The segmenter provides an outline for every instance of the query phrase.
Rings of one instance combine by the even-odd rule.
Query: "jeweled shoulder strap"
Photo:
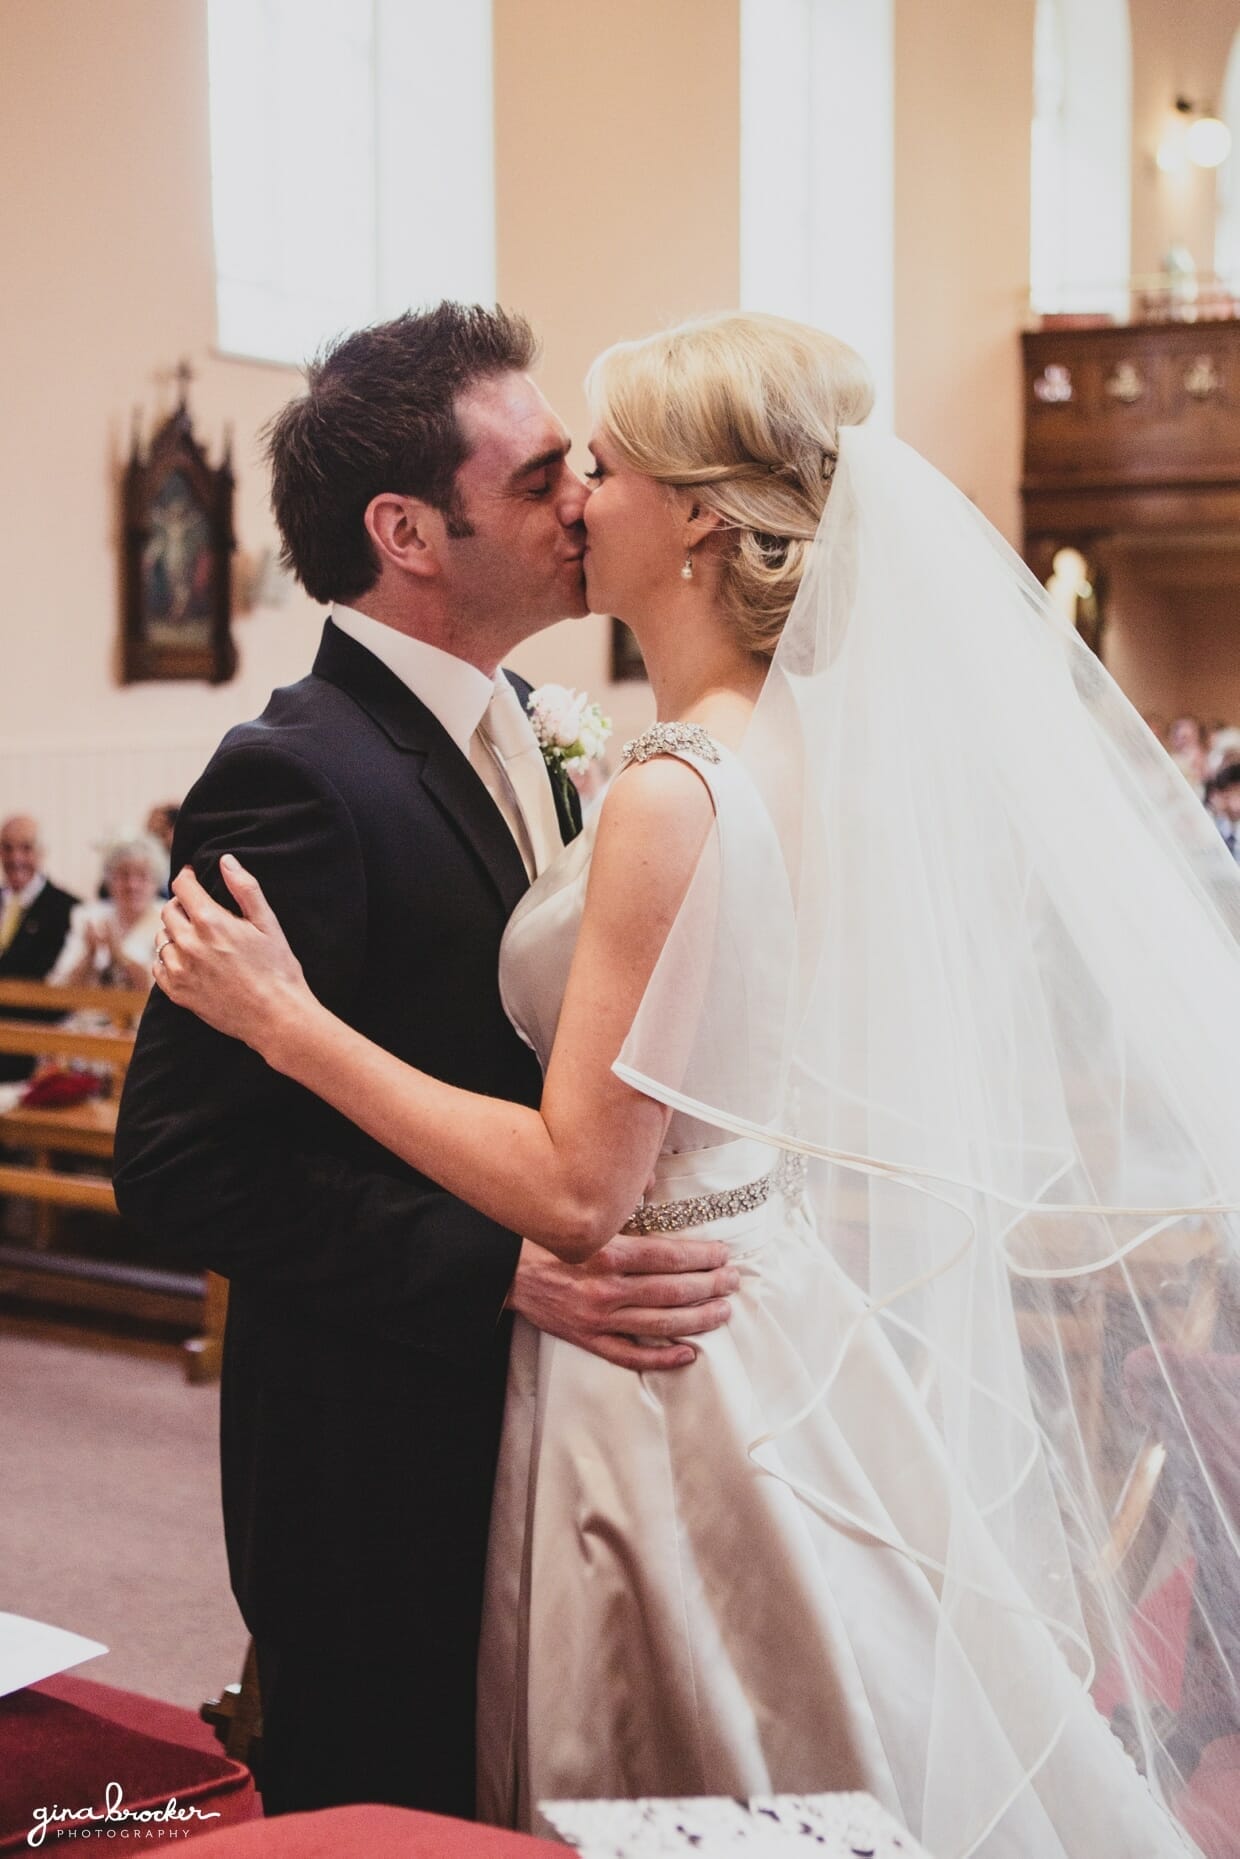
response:
[[[632,762],[643,763],[655,756],[665,754],[691,754],[709,763],[718,764],[721,758],[718,746],[702,726],[684,722],[657,722],[623,745],[620,767],[625,768]]]

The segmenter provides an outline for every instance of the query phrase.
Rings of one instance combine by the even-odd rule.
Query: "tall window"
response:
[[[1111,310],[1125,313],[1130,266],[1131,48],[1127,0],[1037,0],[1035,23],[1034,92],[1031,156],[1031,298],[1034,309],[1047,312]]]
[[[445,295],[487,301],[494,297],[494,208],[490,0],[236,0],[208,0],[211,142],[219,347],[227,352],[299,365],[331,334]]]
[[[891,423],[894,327],[894,157],[893,0],[741,0],[741,302],[747,308],[776,312],[815,324],[850,342],[864,355],[876,379],[876,420]]]

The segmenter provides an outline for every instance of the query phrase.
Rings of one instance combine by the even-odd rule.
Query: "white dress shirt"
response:
[[[383,663],[428,709],[475,769],[509,828],[531,879],[537,875],[538,865],[529,828],[511,781],[480,727],[496,690],[508,684],[501,671],[493,678],[470,663],[424,641],[401,632],[354,609],[337,603],[330,614],[336,626]],[[554,816],[554,802],[548,781],[545,803]]]

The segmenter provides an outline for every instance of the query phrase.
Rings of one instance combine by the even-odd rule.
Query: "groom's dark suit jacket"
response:
[[[310,1095],[155,992],[143,1019],[119,1117],[116,1183],[119,1205],[169,1259],[221,1272],[231,1281],[220,1421],[225,1527],[234,1591],[259,1646],[324,1648],[325,1670],[349,1657],[406,1669],[410,1695],[409,1774],[425,1769],[424,1806],[469,1812],[475,1655],[490,1495],[502,1408],[508,1325],[502,1313],[520,1241],[399,1162]],[[497,986],[500,934],[528,879],[515,843],[482,782],[434,717],[378,660],[328,622],[311,676],[274,694],[263,716],[228,733],[178,817],[173,867],[188,863],[224,902],[216,861],[230,849],[258,876],[317,995],[342,1017],[406,1061],[466,1089],[534,1105],[540,1096],[540,1068],[505,1018]],[[580,824],[561,813],[566,838]]]

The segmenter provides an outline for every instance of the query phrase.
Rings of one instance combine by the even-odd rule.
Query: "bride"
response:
[[[1230,1851],[1228,1825],[1194,1783],[1238,1735],[1236,1429],[1225,1427],[1232,1216],[1240,1205],[1240,875],[1178,776],[1104,672],[973,508],[917,455],[865,427],[872,392],[860,358],[821,332],[771,317],[725,313],[607,351],[591,370],[593,491],[585,514],[589,603],[626,619],[642,644],[660,720],[630,745],[601,811],[517,906],[502,948],[504,1004],[546,1071],[539,1111],[466,1093],[402,1065],[316,1002],[257,884],[232,857],[221,862],[241,917],[218,909],[188,871],[176,878],[156,980],[167,993],[313,1091],[454,1195],[571,1260],[618,1231],[701,1229],[728,1242],[742,1279],[732,1318],[680,1377],[639,1377],[519,1326],[493,1521],[481,1682],[481,1810],[529,1826],[546,1798],[869,1790],[940,1859],[1084,1859]]]

